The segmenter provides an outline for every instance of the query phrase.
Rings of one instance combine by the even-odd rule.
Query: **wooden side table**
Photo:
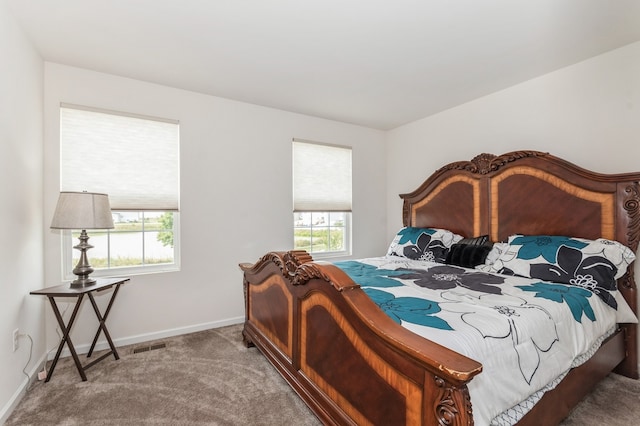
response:
[[[42,295],[47,296],[49,300],[63,335],[45,381],[48,382],[51,378],[58,360],[66,342],[79,373],[83,381],[87,381],[85,371],[100,361],[112,354],[117,361],[119,356],[108,331],[105,322],[114,302],[116,296],[121,285],[131,278],[109,278],[107,279],[98,279],[95,284],[86,287],[76,288],[71,288],[68,284],[56,286],[30,292],[31,295]],[[80,361],[70,337],[70,332],[83,299],[86,294],[93,305],[93,309],[99,321],[99,326],[88,353],[86,357],[91,357],[99,336],[102,331],[107,340],[111,350],[89,363],[83,366]],[[77,298],[75,306],[67,325],[65,325],[64,320],[55,301],[55,297],[73,297]],[[95,301],[93,293],[97,293],[111,288],[115,287],[106,309],[104,315],[101,314]]]

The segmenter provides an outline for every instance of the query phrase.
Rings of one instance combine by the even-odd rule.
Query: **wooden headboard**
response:
[[[403,200],[403,222],[405,226],[434,227],[448,229],[466,237],[489,235],[492,241],[504,241],[511,234],[540,235],[560,235],[595,239],[601,237],[619,241],[637,252],[640,235],[640,173],[602,174],[589,171],[547,153],[532,151],[514,151],[503,155],[481,154],[471,160],[451,163],[439,169],[413,192],[400,195]],[[637,316],[637,295],[633,266],[619,281],[619,289]],[[631,348],[637,347],[635,324],[626,330]],[[637,369],[637,357],[629,361],[629,367]]]

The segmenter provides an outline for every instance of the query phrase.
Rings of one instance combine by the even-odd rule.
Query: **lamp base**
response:
[[[95,279],[88,277],[94,270],[89,263],[86,252],[89,249],[94,247],[88,243],[89,238],[85,230],[82,230],[79,237],[80,243],[73,248],[80,250],[80,258],[76,266],[73,270],[73,272],[78,278],[70,283],[70,288],[81,288],[90,286],[96,283]]]
[[[96,283],[96,279],[90,278],[80,278],[80,277],[70,283],[70,288],[82,288],[90,286],[95,284]]]

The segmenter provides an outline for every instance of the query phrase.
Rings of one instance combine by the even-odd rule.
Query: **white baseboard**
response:
[[[121,338],[112,338],[115,346],[117,347],[130,345],[186,334],[237,324],[243,323],[246,317],[242,316],[233,318],[171,329]],[[98,341],[94,350],[97,351],[104,350],[109,348],[108,343],[102,334],[103,340]],[[90,348],[90,343],[75,346],[75,349],[78,354],[87,354]],[[69,357],[71,354],[66,345],[60,357]],[[53,350],[49,355],[49,360],[53,359],[54,355]]]
[[[237,324],[243,323],[246,317],[242,316],[233,318],[171,329],[122,338],[118,338],[114,339],[114,345],[117,347],[135,344],[186,334]],[[45,363],[45,361],[53,359],[55,351],[50,351],[42,355],[42,356],[29,373],[29,378],[25,377],[23,381],[6,404],[0,411],[0,425],[4,424],[23,397],[31,384],[37,380],[38,372],[42,371]],[[91,344],[83,344],[75,347],[77,354],[84,354],[88,352]],[[97,351],[109,348],[107,340],[97,342],[95,350]],[[72,355],[65,344],[65,349],[61,352],[61,357],[66,357]]]
[[[29,377],[24,376],[24,379],[12,396],[2,408],[0,412],[0,425],[5,423],[15,408],[22,399],[33,382],[37,380],[38,372],[43,369],[46,359],[46,354],[43,354],[33,368],[28,373]]]

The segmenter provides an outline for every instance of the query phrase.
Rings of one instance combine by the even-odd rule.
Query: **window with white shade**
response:
[[[94,246],[87,253],[95,275],[109,275],[125,267],[127,274],[143,273],[179,269],[179,202],[180,188],[179,125],[177,121],[64,104],[60,107],[60,191],[88,191],[108,194],[113,216],[115,229],[89,231],[89,243]],[[65,233],[63,241],[63,273],[70,278],[79,253],[71,248],[79,230]]]
[[[294,248],[306,250],[317,258],[350,254],[351,248],[352,173],[351,148],[295,139],[293,139],[293,180]]]

